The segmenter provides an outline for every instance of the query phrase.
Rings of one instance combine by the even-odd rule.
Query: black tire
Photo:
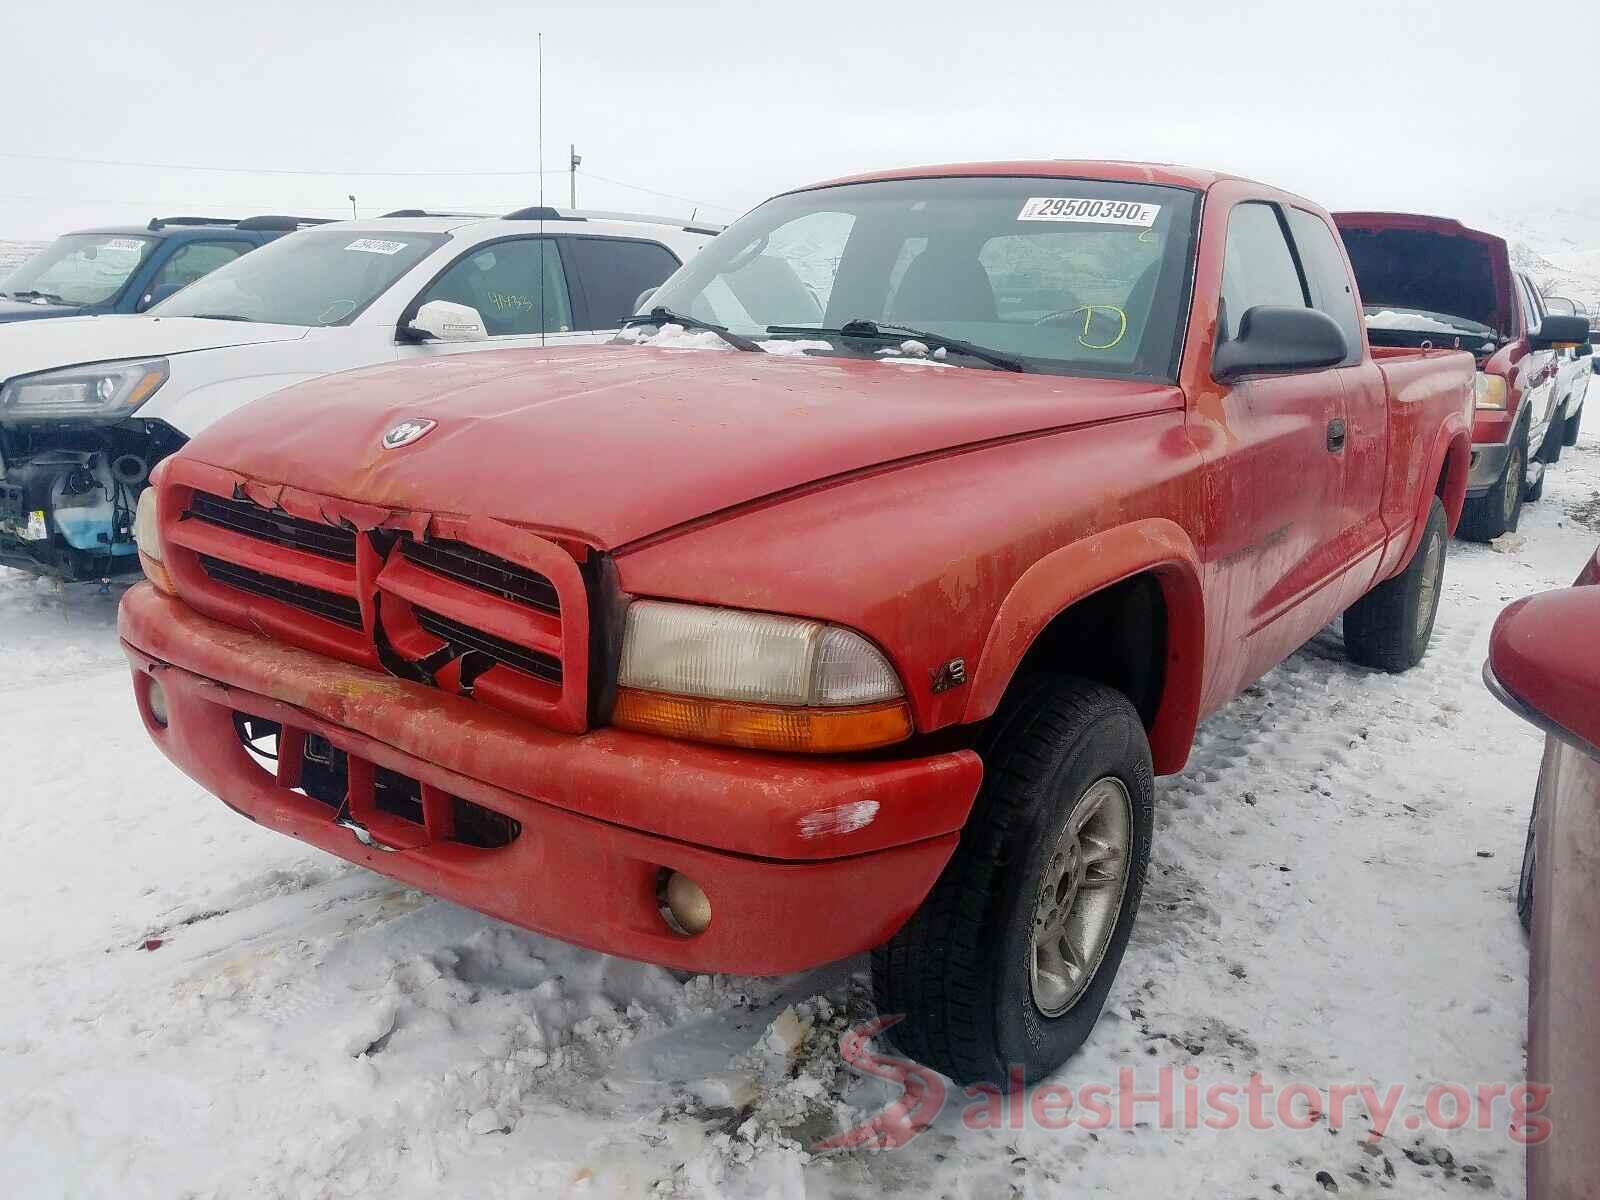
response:
[[[1419,663],[1428,647],[1442,590],[1448,535],[1447,520],[1442,500],[1433,497],[1423,535],[1404,570],[1374,587],[1346,610],[1343,619],[1344,638],[1347,655],[1359,664],[1393,673],[1405,671]]]
[[[1526,491],[1527,433],[1525,428],[1514,437],[1506,465],[1496,482],[1485,495],[1466,499],[1457,533],[1467,540],[1486,542],[1516,529]]]
[[[1520,869],[1516,900],[1518,918],[1525,932],[1531,932],[1534,900],[1534,878],[1536,866],[1535,841],[1535,824],[1538,810],[1537,803],[1538,789],[1536,789],[1534,805],[1531,809],[1524,853]]]
[[[1580,403],[1579,409],[1564,422],[1562,440],[1562,444],[1567,447],[1572,447],[1577,444],[1582,418],[1583,407]]]
[[[1153,826],[1153,780],[1149,747],[1140,718],[1126,697],[1107,686],[1072,678],[1037,677],[1015,685],[982,748],[986,777],[957,849],[933,889],[905,926],[872,956],[874,1000],[880,1015],[904,1015],[889,1035],[902,1052],[962,1083],[986,1081],[1006,1088],[1018,1067],[1026,1084],[1047,1077],[1081,1046],[1097,1021],[1125,950],[1142,892]],[[1035,930],[1047,871],[1059,863],[1069,821],[1090,792],[1101,797],[1119,786],[1127,805],[1128,826],[1116,909],[1103,908],[1101,950],[1063,1012],[1048,1017],[1035,1000]],[[1110,881],[1082,895],[1109,897]]]

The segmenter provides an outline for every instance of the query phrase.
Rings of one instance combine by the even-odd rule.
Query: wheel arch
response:
[[[1148,518],[1096,534],[1046,554],[1025,571],[1001,604],[985,639],[962,720],[969,723],[991,716],[1025,665],[1092,646],[1111,646],[1127,653],[1104,655],[1086,674],[1127,693],[1145,722],[1156,772],[1165,775],[1183,768],[1198,720],[1205,643],[1204,606],[1198,555],[1186,530],[1166,518]],[[1087,636],[1104,633],[1109,620],[1114,636],[1088,643]],[[1084,663],[1068,660],[1069,673],[1084,674]],[[1151,637],[1144,644],[1135,637],[1146,623]]]

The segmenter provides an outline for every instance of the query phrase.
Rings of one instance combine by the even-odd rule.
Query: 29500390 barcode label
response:
[[[1143,228],[1152,227],[1161,209],[1160,205],[1134,201],[1120,201],[1080,198],[1050,197],[1034,197],[1028,199],[1017,217],[1018,221],[1054,221],[1121,225]]]

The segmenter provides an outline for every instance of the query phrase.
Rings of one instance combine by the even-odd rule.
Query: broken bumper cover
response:
[[[1509,457],[1510,447],[1505,443],[1489,443],[1485,444],[1474,444],[1471,451],[1470,468],[1467,491],[1469,497],[1480,496],[1497,487]]]
[[[950,857],[981,780],[981,763],[970,750],[902,760],[817,761],[689,744],[607,728],[576,736],[554,732],[452,695],[304,651],[207,618],[145,583],[125,594],[118,621],[145,726],[164,753],[187,774],[250,819],[434,894],[524,927],[604,952],[695,971],[778,974],[830,961],[883,943],[920,903]],[[289,786],[247,751],[235,729],[236,713],[265,719],[325,740],[356,760],[511,819],[520,831],[507,844],[488,847],[433,836],[421,825],[381,814],[367,845],[325,803]],[[658,889],[663,871],[682,871],[702,887],[712,904],[711,926],[692,937],[672,930],[662,916]],[[161,684],[167,723],[157,723],[150,706],[152,680]]]

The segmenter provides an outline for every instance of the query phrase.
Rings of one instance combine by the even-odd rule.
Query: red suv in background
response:
[[[1564,350],[1588,344],[1588,320],[1580,316],[1548,312],[1536,286],[1512,265],[1505,240],[1446,218],[1402,213],[1340,213],[1334,216],[1350,257],[1365,310],[1369,339],[1374,346],[1430,346],[1470,350],[1478,363],[1471,465],[1466,502],[1458,532],[1471,540],[1487,541],[1517,527],[1523,500],[1537,500],[1542,493],[1544,466],[1558,458],[1566,428],[1563,395],[1558,391]]]

